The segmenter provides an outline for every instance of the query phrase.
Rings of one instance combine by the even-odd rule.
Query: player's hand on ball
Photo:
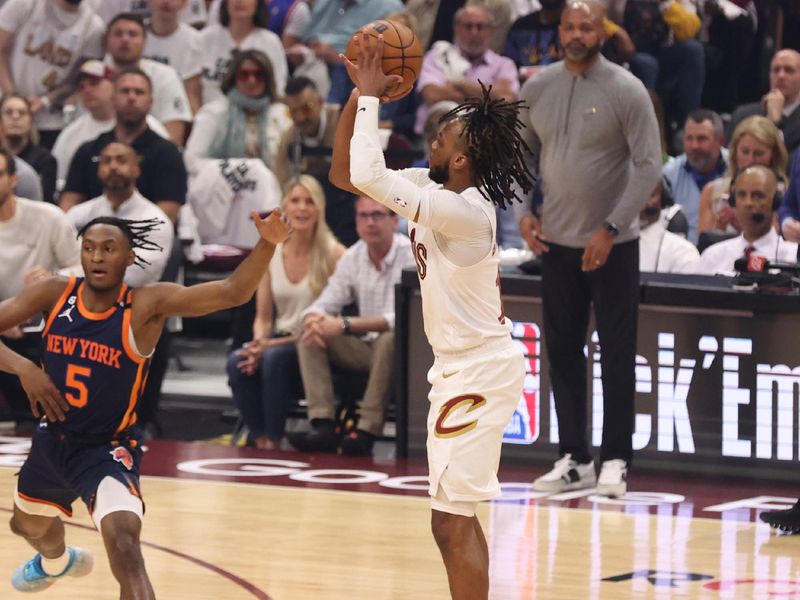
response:
[[[380,35],[376,38],[365,31],[358,31],[354,37],[354,43],[358,50],[357,65],[350,61],[343,53],[339,55],[345,66],[348,74],[362,95],[378,97],[382,103],[390,101],[387,91],[402,82],[403,78],[398,75],[386,75],[383,71],[382,65],[383,49],[383,36]]]

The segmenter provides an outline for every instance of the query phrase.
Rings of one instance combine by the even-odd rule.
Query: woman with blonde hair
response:
[[[780,192],[784,189],[786,182],[786,171],[788,160],[788,154],[781,132],[768,118],[761,116],[751,116],[740,123],[733,133],[729,147],[729,163],[726,175],[708,183],[703,190],[700,201],[698,233],[710,232],[717,233],[738,233],[740,229],[735,218],[735,213],[728,200],[731,181],[743,170],[753,165],[762,165],[771,168],[778,179]]]
[[[227,370],[234,400],[248,430],[248,444],[261,449],[277,449],[283,436],[288,408],[303,394],[296,349],[302,311],[319,296],[345,249],[330,230],[325,220],[325,194],[319,182],[311,175],[301,175],[287,182],[282,203],[282,212],[290,221],[293,231],[287,241],[277,246],[268,270],[259,285],[256,295],[256,314],[253,326],[253,339],[228,356]]]

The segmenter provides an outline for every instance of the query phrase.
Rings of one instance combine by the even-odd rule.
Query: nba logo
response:
[[[525,355],[526,374],[522,394],[517,407],[510,421],[505,428],[502,440],[507,443],[532,444],[539,438],[539,418],[541,373],[541,334],[539,326],[534,323],[513,322],[512,336],[518,344],[522,345]]]
[[[131,470],[133,468],[134,464],[133,458],[127,448],[119,446],[115,447],[109,452],[112,456],[114,460],[120,463],[125,466],[127,470]]]

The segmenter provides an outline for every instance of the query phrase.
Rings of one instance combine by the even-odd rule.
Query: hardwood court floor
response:
[[[428,527],[430,507],[419,491],[375,493],[357,485],[347,492],[316,486],[296,468],[293,480],[265,471],[246,484],[216,475],[190,473],[204,459],[216,466],[234,463],[233,449],[218,450],[185,443],[180,450],[197,459],[193,467],[173,469],[175,477],[143,476],[147,511],[143,533],[145,560],[160,599],[428,599],[448,599],[446,577]],[[688,598],[800,598],[800,536],[778,536],[736,511],[721,513],[722,518],[698,518],[688,499],[676,508],[632,510],[631,504],[557,504],[539,499],[482,504],[479,515],[490,540],[493,600],[557,599]],[[118,598],[100,540],[82,506],[76,503],[76,517],[67,528],[68,541],[94,551],[96,570],[84,579],[60,581],[39,597],[55,599],[86,600]],[[3,527],[0,531],[0,599],[25,597],[14,592],[7,579],[12,571],[32,553]],[[240,473],[249,477],[258,468],[336,465],[316,463],[315,457],[284,453],[261,461],[250,451]],[[0,519],[10,515],[15,468],[0,468]],[[341,464],[337,475],[377,479],[376,472]],[[145,458],[155,472],[166,470],[167,458],[155,452]],[[420,464],[404,469],[409,478],[418,478]],[[317,469],[314,476],[322,480],[330,471]]]

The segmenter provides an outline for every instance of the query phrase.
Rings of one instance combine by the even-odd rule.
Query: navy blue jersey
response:
[[[62,430],[72,434],[111,439],[136,422],[136,408],[146,381],[150,360],[138,354],[133,345],[131,328],[132,290],[124,283],[116,303],[103,313],[93,313],[86,308],[81,298],[84,282],[83,278],[73,277],[49,315],[42,336],[42,364],[44,370],[70,405],[65,421],[57,426]]]

